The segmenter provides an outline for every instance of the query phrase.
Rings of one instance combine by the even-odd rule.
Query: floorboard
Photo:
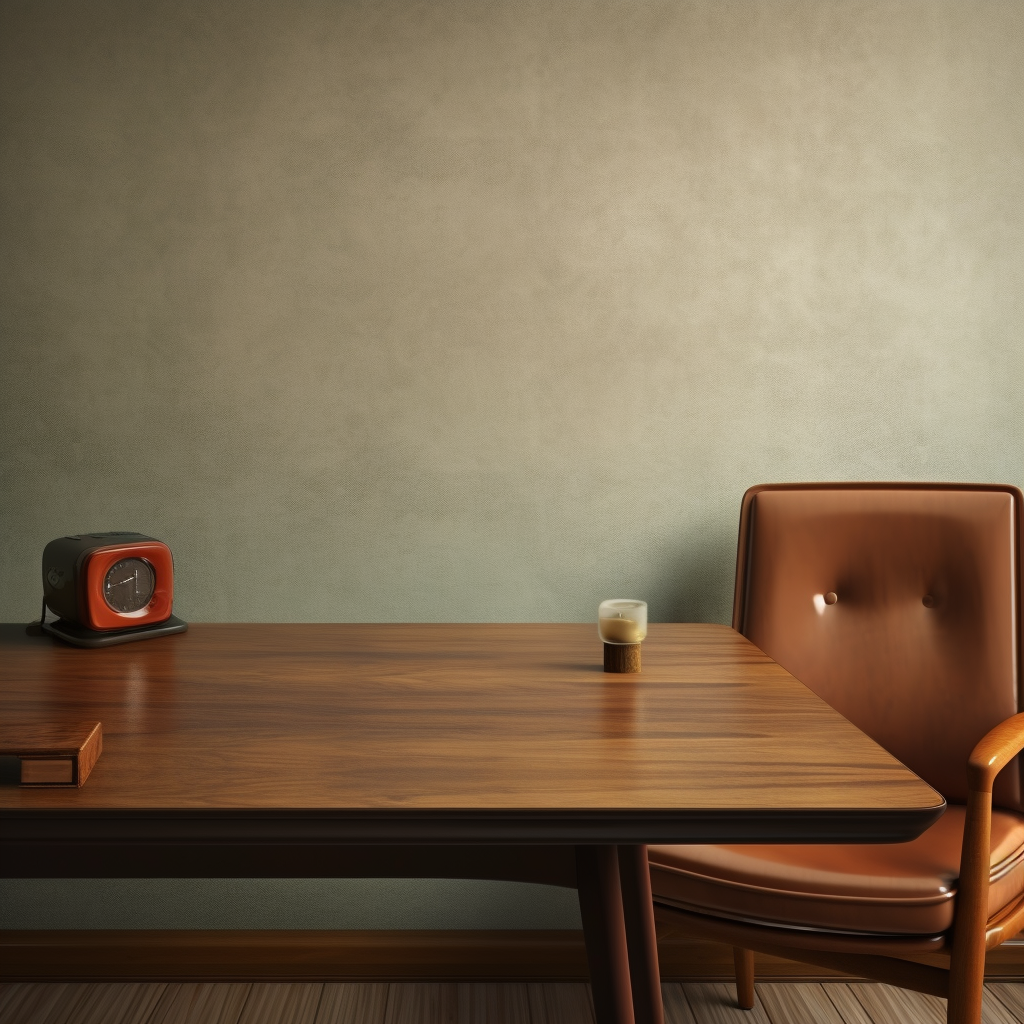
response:
[[[314,1024],[323,987],[320,983],[257,983],[252,985],[239,1017],[238,1024]]]
[[[458,985],[454,983],[425,983],[390,984],[384,1020],[386,1024],[458,1024]]]
[[[866,1011],[873,1024],[907,1024],[910,1020],[916,1024],[946,1024],[946,1002],[938,997],[881,984],[856,984],[848,986]]]
[[[589,984],[584,983],[528,983],[528,990],[531,1024],[594,1024],[594,1012]]]
[[[698,1024],[772,1024],[755,989],[755,1004],[751,1010],[743,1010],[737,1005],[735,985],[730,983],[682,983],[681,988]]]
[[[851,990],[851,986],[845,983],[831,983],[822,985],[822,989],[834,1006],[845,1024],[874,1024],[867,1011]]]
[[[384,1024],[389,986],[385,983],[330,983],[324,985],[315,1024]]]
[[[838,1008],[829,998],[822,984],[801,983],[791,984],[768,983],[756,985],[755,990],[769,1019],[776,1024],[856,1024],[845,1020]]]
[[[531,1024],[528,983],[502,982],[489,983],[463,983],[458,985],[458,1024]]]
[[[237,1024],[251,988],[251,984],[178,983],[168,985],[147,1024]]]
[[[42,984],[9,984],[0,995],[0,1024],[45,1024],[52,1014],[56,1006],[65,1004],[67,990],[74,987],[64,983]]]
[[[1017,1020],[1024,1024],[1024,983],[994,983],[986,985],[986,993],[992,995],[1007,1008],[1012,1012]]]
[[[24,1004],[16,1009],[12,1007],[9,1014],[4,1016],[5,1024],[66,1024],[68,1019],[88,996],[90,990],[100,986],[81,983],[71,983],[59,986],[58,991],[52,994],[54,998],[48,998],[44,992],[39,1000],[32,998],[33,993],[26,993],[27,997]]]
[[[681,986],[679,983],[661,983],[665,1020],[665,1024],[697,1024]]]
[[[983,995],[982,1024],[1021,1024],[1021,1018],[1016,1014],[990,990],[986,990]]]
[[[82,986],[83,990],[63,1024],[147,1024],[166,986],[162,984],[130,983],[101,983]]]
[[[594,1024],[593,1004],[588,984],[497,981],[474,983],[94,983],[29,982],[0,984],[0,1024]],[[945,1024],[945,1000],[888,986],[864,983],[758,983],[754,1008],[747,1012],[738,1008],[732,983],[663,983],[666,1024]],[[985,990],[981,1024],[1024,1024],[1024,983],[988,983]]]

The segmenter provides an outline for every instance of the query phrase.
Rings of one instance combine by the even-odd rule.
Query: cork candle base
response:
[[[604,672],[609,673],[639,673],[641,669],[641,643],[625,644],[617,644],[604,642]]]

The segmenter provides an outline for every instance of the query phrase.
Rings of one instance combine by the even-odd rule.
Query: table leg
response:
[[[578,846],[576,850],[577,884],[595,1012],[596,1024],[634,1024],[633,1003],[617,850],[616,846]]]
[[[665,1024],[661,991],[659,963],[647,850],[645,845],[618,847],[618,856],[634,1013],[636,1024]]]

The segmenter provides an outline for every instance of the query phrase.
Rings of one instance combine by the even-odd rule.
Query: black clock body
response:
[[[50,542],[44,549],[42,570],[44,598],[43,629],[78,646],[95,647],[184,631],[188,626],[171,614],[173,599],[173,561],[168,546],[152,537],[133,532],[116,531],[65,536]],[[45,608],[60,617],[56,622],[46,621]]]

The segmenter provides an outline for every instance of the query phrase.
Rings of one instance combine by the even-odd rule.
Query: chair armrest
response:
[[[1024,748],[1024,712],[1007,719],[990,730],[975,746],[968,760],[968,784],[970,791],[991,793],[995,778],[1003,767]]]
[[[1000,770],[1024,748],[1024,712],[1007,719],[993,728],[976,744],[967,761],[968,794],[952,944],[952,969],[950,977],[950,1007],[972,1005],[980,998],[980,986],[983,979],[988,920],[988,894],[990,875],[990,845],[993,783]],[[995,944],[1002,940],[996,935]]]
[[[992,787],[995,777],[1024,747],[1024,713],[1007,719],[988,731],[975,746],[967,763],[967,814],[964,824],[964,836],[950,956],[948,1020],[979,1020],[977,1013],[981,1006],[982,985],[985,979],[985,947],[999,943],[1003,937],[997,928],[988,943],[988,882],[991,869]]]

